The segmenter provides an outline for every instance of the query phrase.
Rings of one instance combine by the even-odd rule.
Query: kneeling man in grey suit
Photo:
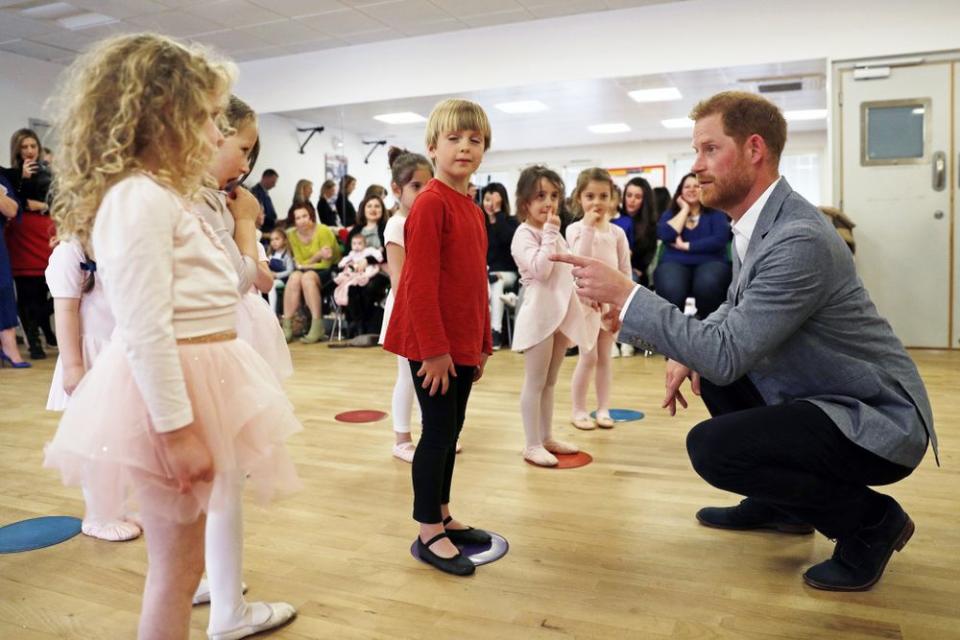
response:
[[[898,482],[917,468],[930,442],[936,457],[936,439],[929,400],[917,369],[886,320],[879,315],[857,275],[850,251],[823,215],[779,176],[778,163],[786,140],[786,123],[778,108],[761,97],[741,92],[724,92],[698,104],[693,111],[696,160],[692,168],[700,182],[703,204],[726,211],[734,222],[733,278],[724,304],[703,321],[684,315],[673,305],[597,261],[575,256],[554,256],[572,264],[581,296],[621,308],[621,342],[647,341],[668,356],[665,405],[674,416],[677,402],[687,407],[679,386],[688,377],[713,417],[690,430],[686,444],[694,468],[709,484],[747,497],[736,507],[701,509],[696,516],[703,525],[728,529],[767,529],[800,534],[816,530],[837,541],[833,557],[806,570],[805,583],[819,589],[852,591],[868,589],[879,580],[893,552],[901,550],[914,532],[914,523],[895,500],[868,487]]]

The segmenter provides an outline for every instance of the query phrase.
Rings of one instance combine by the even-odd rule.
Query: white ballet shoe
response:
[[[83,520],[81,530],[86,535],[95,538],[108,541],[126,541],[134,539],[140,536],[142,532],[141,528],[137,524],[123,520],[115,520],[103,522]]]
[[[208,639],[213,640],[237,640],[281,626],[291,621],[296,615],[296,609],[290,604],[283,602],[275,602],[273,603],[250,603],[250,605],[260,604],[269,608],[270,612],[266,620],[261,623],[245,625],[229,631],[213,633],[208,631]]]
[[[538,466],[551,467],[558,465],[558,459],[543,446],[525,447],[522,453],[524,459]]]
[[[635,355],[635,347],[628,343],[624,343],[620,345],[621,357],[631,357]]]
[[[550,438],[543,442],[543,447],[549,452],[553,454],[559,454],[564,455],[575,454],[579,452],[579,448],[570,443],[563,441]]]
[[[412,442],[405,442],[403,443],[398,443],[393,446],[392,455],[397,458],[408,463],[412,463],[414,455],[417,446]]]
[[[604,412],[598,411],[596,415],[596,424],[600,427],[605,429],[609,429],[614,428],[615,422],[612,418],[608,412]]]
[[[208,583],[206,577],[202,577],[193,597],[193,605],[208,604],[210,601],[210,592]],[[242,582],[241,587],[242,593],[246,593],[248,589],[246,582]]]
[[[588,414],[577,414],[571,420],[571,424],[581,430],[592,430],[596,428],[597,424]]]

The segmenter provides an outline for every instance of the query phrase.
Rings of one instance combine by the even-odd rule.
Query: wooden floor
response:
[[[913,354],[928,385],[942,445],[942,469],[928,456],[916,473],[890,490],[916,521],[917,533],[903,553],[895,555],[882,582],[870,592],[842,595],[805,588],[800,577],[806,567],[830,555],[833,545],[823,537],[725,532],[698,526],[693,516],[699,506],[732,504],[737,499],[705,485],[691,469],[683,447],[688,427],[707,416],[701,405],[672,420],[661,409],[663,360],[638,357],[616,360],[614,407],[644,410],[647,418],[606,431],[578,432],[566,424],[573,359],[565,361],[557,396],[556,431],[595,456],[594,464],[575,470],[544,470],[525,465],[519,454],[523,441],[518,409],[523,359],[507,351],[496,354],[472,396],[454,486],[455,513],[466,521],[502,533],[511,544],[509,555],[467,579],[449,577],[413,560],[408,551],[412,538],[410,466],[390,457],[391,421],[356,425],[333,421],[339,411],[362,408],[389,410],[396,360],[378,349],[335,350],[297,344],[292,347],[297,371],[287,387],[306,429],[290,443],[307,491],[266,509],[246,506],[245,575],[251,599],[289,600],[300,611],[297,621],[270,637],[291,639],[458,638],[498,639],[627,638],[933,639],[960,638],[960,398],[957,393],[960,352],[917,351]],[[131,638],[135,631],[145,567],[144,542],[108,543],[80,536],[53,548],[0,556],[0,638],[21,640],[55,638]],[[42,448],[55,429],[56,416],[43,410],[53,363],[51,358],[29,371],[0,370],[0,523],[49,514],[83,514],[79,491],[63,488],[55,474],[41,468]],[[208,610],[198,606],[193,617],[193,637],[204,639]]]

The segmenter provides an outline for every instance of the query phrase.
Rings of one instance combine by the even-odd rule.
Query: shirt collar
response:
[[[736,244],[739,256],[742,262],[760,214],[773,191],[782,179],[782,177],[778,177],[759,197],[750,207],[739,220],[732,224],[732,230],[735,236],[738,236],[741,241]]]

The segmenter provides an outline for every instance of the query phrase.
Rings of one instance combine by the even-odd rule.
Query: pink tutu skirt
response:
[[[171,480],[145,405],[133,378],[122,344],[115,340],[102,352],[73,395],[52,441],[47,445],[44,466],[59,469],[65,484],[89,486],[106,474],[116,474],[118,466],[123,480],[135,494],[143,513],[181,523],[194,522],[201,512],[221,508],[211,497],[212,483],[194,483],[190,492],[180,495],[175,482]],[[194,425],[212,454],[215,473],[236,472],[248,474],[251,488],[260,503],[300,490],[301,484],[283,442],[302,428],[290,404],[266,363],[243,340],[230,341],[179,345],[180,360],[194,416]]]
[[[293,374],[293,366],[289,350],[283,332],[277,319],[267,302],[257,293],[248,293],[242,296],[237,308],[237,332],[240,339],[246,342],[263,358],[273,371],[277,379],[281,382]]]
[[[71,397],[64,391],[63,380],[63,367],[62,358],[58,357],[49,391],[46,409],[52,411],[64,411]],[[81,346],[84,369],[89,371],[98,356],[106,347],[109,343],[109,339],[90,335],[82,335],[81,340]]]

